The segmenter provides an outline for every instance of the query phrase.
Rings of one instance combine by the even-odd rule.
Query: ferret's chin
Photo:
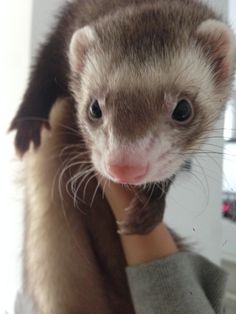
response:
[[[98,172],[103,178],[111,181],[118,184],[129,185],[140,186],[145,184],[149,182],[145,179],[145,178],[133,180],[121,180],[117,178],[113,177],[112,177],[108,174],[100,169]]]
[[[142,186],[146,184],[157,183],[165,181],[171,177],[173,176],[172,172],[168,177],[168,175],[160,177],[160,176],[151,177],[147,176],[146,176],[140,179],[132,180],[120,180],[112,177],[106,174],[105,175],[103,174],[104,177],[109,180],[113,182],[118,184],[129,185],[138,186]]]
[[[178,171],[180,167],[179,165],[175,167],[171,167],[171,169],[165,168],[159,169],[155,171],[155,169],[154,168],[152,172],[150,172],[150,176],[146,178],[145,182],[141,183],[143,184],[150,183],[159,183],[164,182],[173,178]]]

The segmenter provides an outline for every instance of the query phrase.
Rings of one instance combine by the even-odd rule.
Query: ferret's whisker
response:
[[[82,173],[84,174],[78,176],[75,178],[76,182],[74,182],[74,186],[77,183],[78,179],[82,177],[82,179],[77,186],[76,189],[74,188],[75,193],[78,194],[78,192],[83,183],[90,174],[92,174],[94,170],[93,168],[89,167],[89,168],[86,173],[87,174]]]
[[[66,172],[73,167],[77,165],[79,161],[76,163],[71,163],[71,159],[68,159],[70,160],[66,160],[68,161],[66,162],[64,167],[60,174],[58,183],[59,187],[59,192],[61,197],[63,198],[62,187],[62,180]],[[71,180],[71,179],[72,178],[68,179]],[[67,190],[66,190],[67,192],[69,191]],[[67,185],[66,186],[67,188]]]
[[[78,200],[84,203],[85,203],[84,198],[81,199],[78,195],[79,187],[78,185],[76,188],[76,185],[80,177],[81,178],[82,176],[83,180],[82,178],[83,182],[91,173],[92,172],[91,169],[87,169],[86,171],[79,172],[73,179],[72,181],[68,182],[68,183],[71,187],[72,193],[72,197],[74,201],[75,208]]]
[[[25,117],[17,118],[17,121],[24,121],[22,122],[31,121],[37,121],[41,122],[48,123],[50,124],[50,120],[46,118],[42,118],[35,116],[36,117],[31,116],[33,117]],[[58,126],[66,129],[71,131],[76,135],[81,135],[77,132],[79,132],[77,128],[72,128],[72,127],[59,122],[55,122],[54,120],[54,126]]]
[[[209,183],[207,179],[206,173],[200,162],[197,158],[196,155],[194,158],[198,165],[202,171],[202,173],[204,177],[204,179],[206,183],[206,190],[207,200],[204,211],[202,212],[204,212],[207,207],[209,203],[209,198],[210,192]]]
[[[92,200],[90,204],[90,207],[92,207],[93,203],[94,200],[99,187],[102,181],[102,179],[99,180],[98,178],[97,183],[97,187],[96,187],[93,195]],[[96,174],[95,175],[96,177]]]
[[[102,197],[104,200],[105,196],[106,187],[108,184],[109,180],[104,177],[104,181],[105,181],[103,185],[102,193]]]
[[[79,200],[86,203],[85,198],[85,196],[83,196],[83,199],[79,198],[78,193],[79,189],[81,184],[80,183],[74,191],[73,189],[74,197],[74,204],[76,204],[76,200]],[[92,177],[93,171],[93,169],[89,169],[88,173],[85,176],[83,173],[83,179],[81,180],[85,181],[88,176],[89,178],[90,174]],[[77,180],[78,182],[78,179]]]
[[[90,165],[86,167],[83,165],[81,165],[74,175],[68,180],[67,184],[71,186],[71,188],[72,192],[77,194],[78,188],[76,185],[78,181],[81,177],[83,178],[82,181],[86,175],[91,172]],[[82,199],[81,201],[83,201]]]
[[[92,176],[91,177],[89,180],[88,179],[84,187],[83,192],[83,197],[84,199],[86,195],[86,191],[89,183],[92,179],[96,177],[96,173]],[[95,170],[93,167],[92,171],[94,172]]]
[[[77,154],[79,155],[77,156],[82,156],[86,155],[84,156],[88,155],[88,151],[84,151],[84,152],[82,151],[83,152],[79,151],[80,150],[81,150],[81,145],[79,144],[72,144],[68,145],[62,148],[61,153],[60,151],[60,156],[61,156],[68,150],[73,149],[72,152],[72,153]],[[78,152],[75,151],[75,148],[79,148],[78,149]]]
[[[153,194],[155,188],[155,184],[152,184],[152,187],[151,192],[145,203],[143,205],[142,209],[144,209],[150,201]]]

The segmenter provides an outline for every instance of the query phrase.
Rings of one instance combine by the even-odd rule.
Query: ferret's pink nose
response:
[[[146,174],[148,170],[148,166],[143,164],[137,165],[128,165],[117,164],[113,165],[108,165],[107,170],[110,176],[111,176],[117,181],[121,183],[134,183],[139,180],[143,178]]]

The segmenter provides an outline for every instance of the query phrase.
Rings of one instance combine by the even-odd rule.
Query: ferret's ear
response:
[[[235,39],[234,35],[232,31],[227,25],[222,22],[210,19],[205,21],[198,27],[197,31],[197,35],[198,41],[207,55],[211,61],[211,65],[214,72],[214,76],[217,84],[219,84],[228,79],[231,75],[235,66],[235,62],[236,60],[235,56],[236,52],[236,46]]]
[[[77,30],[73,35],[70,43],[69,50],[69,55],[68,55],[71,68],[72,72],[80,72],[84,62],[84,60],[89,49],[92,46],[96,39],[96,34],[95,30],[91,27],[90,26],[86,26],[82,28]]]

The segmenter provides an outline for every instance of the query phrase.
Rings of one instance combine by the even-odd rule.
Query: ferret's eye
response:
[[[102,116],[102,112],[98,101],[96,100],[90,105],[89,114],[91,119],[94,120],[100,119]]]
[[[187,100],[183,99],[178,102],[176,107],[175,108],[174,112],[172,114],[172,119],[179,123],[183,124],[189,122],[193,115],[193,111],[192,104]]]

